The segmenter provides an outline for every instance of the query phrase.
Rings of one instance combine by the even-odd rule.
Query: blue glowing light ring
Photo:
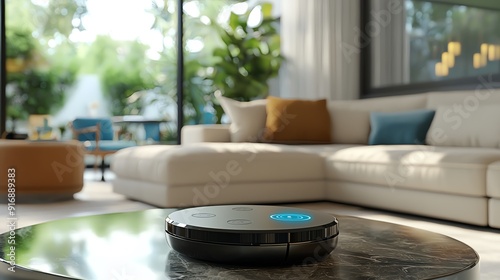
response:
[[[308,221],[312,219],[312,217],[308,215],[304,214],[296,213],[280,213],[278,214],[274,214],[270,215],[270,218],[274,220],[286,222],[299,222]]]

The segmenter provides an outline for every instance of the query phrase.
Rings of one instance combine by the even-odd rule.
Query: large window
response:
[[[2,0],[5,5],[5,57],[6,81],[1,82],[5,89],[4,100],[0,105],[6,109],[6,131],[32,134],[35,139],[41,137],[31,128],[60,128],[59,139],[71,137],[71,132],[64,127],[76,117],[115,117],[120,120],[130,115],[161,121],[161,142],[176,143],[179,139],[179,129],[185,124],[213,123],[222,121],[222,109],[214,101],[214,91],[220,90],[234,99],[250,99],[264,96],[267,92],[267,80],[278,73],[280,60],[280,42],[277,30],[279,19],[273,16],[272,4],[265,1],[223,0],[46,0]],[[120,127],[119,136],[132,137],[127,127]],[[134,140],[141,140],[139,135]]]
[[[124,0],[70,0],[66,1],[48,0],[5,0],[6,10],[5,22],[6,56],[5,62],[6,76],[6,103],[7,131],[26,133],[32,138],[41,138],[35,129],[47,125],[51,128],[45,137],[62,139],[71,137],[67,124],[77,117],[108,117],[128,115],[144,115],[170,123],[175,119],[175,100],[170,94],[176,91],[176,45],[177,25],[176,20],[177,0],[156,0],[146,1]],[[165,140],[176,140],[175,125],[173,130],[166,127],[163,135]],[[120,135],[129,136],[124,129]]]
[[[451,1],[389,0],[372,0],[364,17],[365,32],[370,36],[370,46],[366,49],[369,66],[364,74],[365,80],[365,94],[391,94],[442,89],[464,88],[479,84],[478,77],[486,77],[491,81],[500,75],[500,6],[500,2],[492,7],[460,5]]]

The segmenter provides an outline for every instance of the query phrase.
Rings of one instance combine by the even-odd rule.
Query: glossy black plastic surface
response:
[[[337,219],[332,215],[327,213],[288,207],[257,205],[221,205],[190,208],[177,211],[170,214],[166,219],[166,227],[167,239],[171,247],[177,251],[191,257],[208,261],[257,265],[264,265],[293,263],[309,257],[316,257],[318,261],[323,259],[335,249],[339,232]]]

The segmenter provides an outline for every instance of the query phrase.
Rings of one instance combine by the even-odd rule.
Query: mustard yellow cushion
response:
[[[269,96],[266,105],[266,128],[262,138],[262,142],[267,142],[293,144],[313,144],[330,143],[330,117],[327,107],[327,103],[325,99],[319,100],[311,100],[287,99]]]

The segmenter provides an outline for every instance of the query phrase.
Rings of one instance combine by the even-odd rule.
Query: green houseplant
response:
[[[225,96],[236,100],[245,101],[266,97],[269,89],[268,81],[278,75],[283,58],[280,51],[280,36],[278,32],[279,18],[272,17],[272,3],[262,3],[241,15],[231,12],[228,24],[224,27],[214,24],[223,43],[222,47],[217,48],[212,52],[216,62],[209,68],[207,77],[212,83],[214,91],[219,90]],[[219,104],[214,102],[218,122],[220,122],[223,111]]]
[[[30,114],[50,114],[63,105],[66,90],[75,80],[78,65],[74,64],[69,66],[62,65],[67,62],[66,57],[58,60],[51,59],[49,62],[48,58],[38,46],[38,41],[33,37],[32,33],[29,29],[20,27],[13,26],[8,28],[6,32],[7,80],[6,94],[7,100],[7,117],[11,119],[12,123],[12,131],[15,131],[15,125],[17,120],[27,119]],[[17,61],[17,65],[9,67],[9,60]]]

